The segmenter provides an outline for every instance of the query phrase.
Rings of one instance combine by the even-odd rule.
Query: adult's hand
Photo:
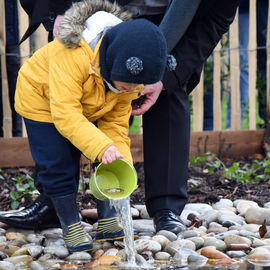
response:
[[[161,81],[157,82],[157,83],[149,85],[145,85],[145,87],[142,93],[143,96],[145,97],[142,102],[138,104],[135,102],[132,106],[132,115],[140,115],[144,113],[150,109],[155,103],[159,96],[163,88],[163,84]]]
[[[122,158],[123,158],[123,156],[118,150],[115,145],[112,145],[108,147],[103,154],[101,159],[102,163],[107,164],[111,163],[116,160],[118,160]]]
[[[57,37],[59,33],[59,30],[61,22],[62,21],[64,16],[62,15],[57,15],[57,16],[54,23],[53,34],[54,38],[58,38]]]

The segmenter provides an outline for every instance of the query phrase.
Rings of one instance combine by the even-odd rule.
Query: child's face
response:
[[[130,92],[135,92],[133,91],[138,92],[140,91],[145,87],[141,84],[137,84],[124,82],[118,81],[112,81],[116,89],[117,88],[118,90]]]

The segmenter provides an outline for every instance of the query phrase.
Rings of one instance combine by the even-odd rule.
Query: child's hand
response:
[[[113,146],[109,146],[105,151],[104,154],[103,154],[101,159],[102,163],[106,164],[111,163],[116,160],[123,158],[123,156],[118,150],[116,147],[117,146],[111,145]]]

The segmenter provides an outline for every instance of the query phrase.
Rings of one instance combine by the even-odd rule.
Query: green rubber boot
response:
[[[60,221],[63,232],[63,236],[67,247],[70,252],[87,251],[92,250],[92,242],[91,238],[84,230],[81,223],[77,207],[76,200],[76,194],[72,194],[62,197],[51,198],[53,203]]]

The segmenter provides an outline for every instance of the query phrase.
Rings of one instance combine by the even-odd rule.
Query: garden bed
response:
[[[191,157],[189,169],[188,191],[189,197],[188,201],[192,203],[197,202],[206,203],[210,204],[224,198],[232,200],[241,199],[245,199],[255,201],[261,206],[265,203],[270,201],[270,172],[270,161],[266,159],[260,154],[256,154],[249,158],[233,160],[228,158],[218,159],[212,154],[208,153],[198,157]],[[34,167],[25,167],[23,168],[9,168],[3,169],[0,175],[1,179],[0,192],[0,211],[11,210],[11,202],[13,206],[21,207],[27,207],[32,203],[35,197],[31,195],[32,183],[31,177],[34,178]],[[96,206],[93,196],[87,192],[89,177],[89,167],[86,166],[82,171],[84,186],[82,183],[78,197],[79,209],[91,208],[95,208]],[[145,195],[143,163],[136,163],[135,166],[138,176],[138,187],[131,196],[131,204],[144,204]]]

